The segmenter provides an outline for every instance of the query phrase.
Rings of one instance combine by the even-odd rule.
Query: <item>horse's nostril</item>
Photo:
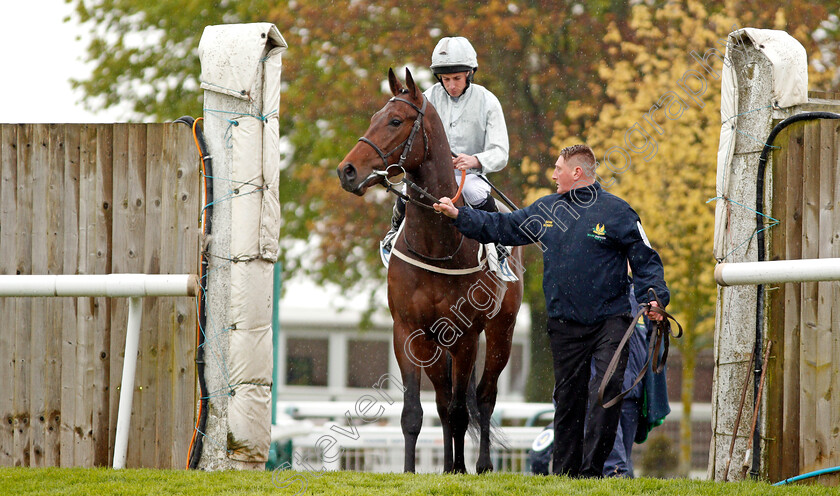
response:
[[[353,164],[348,164],[343,168],[343,172],[345,176],[348,180],[352,180],[356,178],[356,169],[351,165]]]

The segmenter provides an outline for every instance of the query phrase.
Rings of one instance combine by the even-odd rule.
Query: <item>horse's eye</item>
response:
[[[395,118],[390,121],[390,125],[396,127],[400,126],[402,123],[402,121],[398,119]]]

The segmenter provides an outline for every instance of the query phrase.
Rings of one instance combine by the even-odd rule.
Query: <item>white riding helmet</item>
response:
[[[469,79],[471,79],[472,75],[478,68],[476,51],[467,39],[463,37],[445,37],[440,40],[434,49],[432,56],[432,62],[430,68],[435,75],[444,74],[449,74],[459,72],[470,72]]]

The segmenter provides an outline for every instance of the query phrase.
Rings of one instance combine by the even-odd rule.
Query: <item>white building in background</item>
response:
[[[278,401],[354,401],[367,392],[387,372],[401,381],[399,369],[393,352],[392,321],[387,308],[384,286],[374,294],[374,300],[379,309],[371,315],[369,328],[362,330],[360,324],[364,313],[371,305],[368,294],[349,299],[340,295],[337,289],[319,287],[308,281],[292,280],[286,282],[280,306],[280,328],[278,367]],[[510,360],[499,381],[498,401],[513,402],[524,401],[525,383],[529,368],[530,336],[531,327],[528,307],[523,305],[518,316]],[[434,401],[432,383],[423,375],[421,400]],[[483,332],[477,365],[478,378],[483,367],[485,348]]]

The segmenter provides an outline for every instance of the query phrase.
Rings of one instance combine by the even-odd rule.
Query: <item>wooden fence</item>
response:
[[[840,465],[840,328],[840,282],[768,284],[768,338],[774,342],[768,366],[766,452],[767,474],[770,480],[776,481],[814,470]],[[781,222],[770,230],[770,247],[767,260],[827,258],[840,258],[840,121],[823,119],[803,122],[788,126],[773,143],[780,148],[773,153],[772,216]],[[838,484],[837,476],[828,476],[833,480],[823,480],[824,484]]]
[[[188,126],[171,124],[51,125],[44,124],[0,125],[0,274],[198,273],[199,160]],[[107,466],[111,465],[127,318],[127,299],[89,298],[0,298],[0,466],[42,467]],[[127,467],[184,467],[193,426],[196,396],[194,358],[196,334],[195,301],[191,298],[145,298],[127,463]]]

